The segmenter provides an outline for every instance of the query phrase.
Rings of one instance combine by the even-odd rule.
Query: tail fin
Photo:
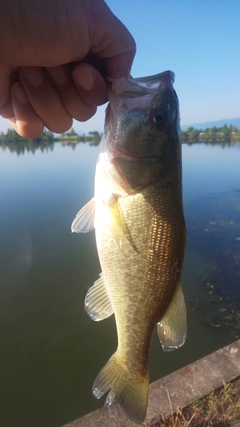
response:
[[[99,373],[93,385],[93,395],[98,399],[102,397],[108,390],[109,392],[105,404],[110,405],[113,403],[119,403],[125,413],[130,419],[139,424],[143,423],[146,415],[148,399],[149,378],[147,372],[144,377],[139,374],[134,375],[126,370],[117,360],[117,353],[115,353]]]

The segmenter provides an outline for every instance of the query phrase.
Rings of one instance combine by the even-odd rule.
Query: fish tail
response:
[[[125,413],[130,419],[139,424],[143,423],[146,415],[148,399],[149,380],[148,371],[144,377],[139,373],[135,375],[129,372],[118,360],[116,352],[109,360],[97,376],[93,386],[93,395],[98,399],[102,397],[108,390],[109,392],[105,404],[110,405],[113,403],[119,403]]]

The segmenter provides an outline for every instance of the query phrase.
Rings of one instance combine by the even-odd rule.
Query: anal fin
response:
[[[186,307],[183,293],[181,285],[179,284],[176,289],[174,296],[166,312],[161,320],[157,325],[157,329],[158,335],[164,351],[170,351],[181,347],[185,343],[187,332],[187,320]]]
[[[103,275],[101,273],[100,277],[89,290],[86,295],[85,300],[85,309],[89,315],[94,321],[98,321],[103,320],[113,314],[113,308],[103,279]]]

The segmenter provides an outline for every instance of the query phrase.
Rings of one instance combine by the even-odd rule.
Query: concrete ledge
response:
[[[223,382],[228,382],[240,376],[240,340],[231,344],[167,376],[151,384],[149,392],[149,399],[147,415],[145,422],[146,426],[153,426],[161,420],[162,416],[167,416],[176,411],[177,407],[183,408],[198,399],[208,394],[215,389],[223,385]],[[64,427],[136,427],[136,424],[128,419],[126,417],[118,405],[113,405],[109,407],[103,407],[72,422],[63,426]]]

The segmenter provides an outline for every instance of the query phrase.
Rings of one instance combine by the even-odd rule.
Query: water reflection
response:
[[[88,144],[91,146],[98,146],[101,140],[101,136],[98,131],[90,131],[87,136],[86,134],[80,135],[76,134],[73,129],[69,132],[58,137],[58,140],[51,131],[44,131],[40,137],[33,140],[26,138],[21,137],[13,130],[8,129],[7,134],[0,133],[0,148],[3,152],[7,149],[11,152],[20,155],[26,152],[34,154],[38,149],[42,152],[47,151],[53,151],[54,147],[55,141],[61,142],[63,146],[70,146],[74,151],[77,144],[81,143]]]
[[[24,230],[19,232],[18,233],[18,234],[14,236],[14,244],[11,249],[11,252],[15,262],[12,263],[11,267],[12,267],[16,266],[16,270],[21,270],[26,271],[30,268],[32,261],[32,247],[31,238],[30,240],[29,232]]]
[[[185,144],[189,146],[192,146],[197,144],[201,144],[213,146],[219,146],[223,148],[227,147],[231,147],[235,146],[239,148],[240,148],[240,141],[224,141],[226,140],[218,141],[214,140],[210,140],[208,141],[183,141],[183,144]]]
[[[87,144],[76,144],[73,151],[70,146],[55,143],[43,151],[37,147],[32,157],[32,151],[25,149],[20,157],[18,149],[1,151],[0,162],[0,330],[1,337],[0,360],[2,368],[0,397],[0,425],[15,427],[23,425],[27,427],[58,427],[102,405],[91,396],[91,386],[97,374],[116,347],[116,332],[113,318],[97,323],[93,322],[84,311],[83,304],[87,289],[98,277],[100,270],[95,243],[94,232],[84,235],[70,234],[70,225],[77,211],[93,196],[94,173],[98,149]],[[188,307],[189,332],[185,346],[177,352],[164,354],[155,335],[151,353],[150,368],[151,381],[156,379],[233,341],[240,334],[240,290],[239,286],[240,272],[240,146],[196,144],[190,146],[183,144],[184,199],[189,242],[182,280]]]
[[[9,142],[4,142],[0,143],[0,150],[3,151],[8,150],[12,153],[17,153],[18,156],[23,154],[26,153],[30,153],[35,154],[36,151],[39,150],[42,152],[47,151],[53,151],[54,147],[54,142],[50,143],[46,142],[42,142],[40,143],[29,140],[28,142],[22,142],[20,141],[8,143]]]
[[[18,155],[24,154],[25,152],[34,154],[38,149],[42,152],[47,151],[53,151],[55,143],[59,144],[60,142],[63,147],[71,147],[74,152],[78,144],[87,144],[91,146],[98,146],[100,142],[100,133],[96,132],[89,132],[89,135],[78,135],[78,139],[72,139],[69,137],[62,137],[58,140],[55,139],[52,133],[52,137],[43,139],[40,138],[35,140],[25,139],[19,137],[19,139],[15,139],[15,133],[13,138],[4,138],[0,136],[0,150],[4,151],[7,150]],[[195,146],[201,144],[206,146],[207,145],[214,147],[215,146],[224,148],[227,147],[229,148],[234,146],[239,149],[240,147],[240,141],[211,141],[197,142],[191,141],[189,142],[183,141],[183,144],[189,146]]]

